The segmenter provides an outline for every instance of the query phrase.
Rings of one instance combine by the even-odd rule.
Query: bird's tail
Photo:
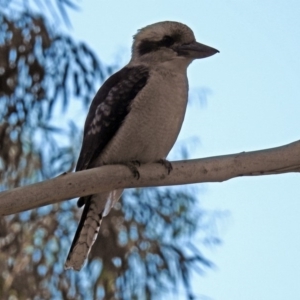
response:
[[[81,269],[90,252],[91,249],[97,237],[103,217],[107,215],[112,207],[117,202],[121,195],[123,190],[119,189],[120,190],[114,190],[107,193],[96,194],[94,195],[81,198],[78,200],[78,204],[81,205],[85,204],[82,215],[65,264],[65,269],[74,269],[78,271]]]
[[[85,204],[79,225],[75,234],[65,265],[65,269],[74,269],[78,271],[81,269],[97,237],[100,227],[102,220],[102,214],[103,210],[99,212],[98,208],[92,196],[88,199],[86,199]]]

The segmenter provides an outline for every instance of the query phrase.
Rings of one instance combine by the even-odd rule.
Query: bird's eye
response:
[[[174,40],[171,36],[165,35],[167,36],[164,36],[161,42],[162,46],[169,47],[174,44],[175,41]]]

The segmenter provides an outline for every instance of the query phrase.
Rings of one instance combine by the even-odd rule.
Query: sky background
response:
[[[298,140],[300,133],[300,2],[295,0],[261,1],[257,0],[171,1],[141,1],[91,0],[81,2],[81,12],[71,12],[70,16],[73,27],[72,34],[79,40],[88,43],[103,62],[112,63],[118,60],[124,65],[129,60],[132,37],[138,29],[155,22],[167,20],[179,21],[186,24],[192,28],[198,41],[219,49],[221,53],[210,58],[194,62],[189,68],[190,95],[194,98],[199,88],[210,89],[205,105],[198,105],[195,101],[189,106],[179,140],[199,139],[198,143],[192,145],[191,158],[214,156],[263,149],[278,146]],[[233,179],[222,183],[205,183],[199,194],[199,204],[206,209],[215,209],[229,213],[225,222],[221,223],[219,229],[223,243],[220,247],[201,250],[216,264],[215,268],[207,270],[205,276],[194,276],[193,281],[194,290],[199,299],[212,300],[265,300],[300,299],[300,188],[299,173],[283,175]],[[184,295],[179,294],[177,299],[184,299]],[[78,116],[82,113],[78,107]]]

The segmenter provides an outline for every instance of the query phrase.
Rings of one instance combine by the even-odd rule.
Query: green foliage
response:
[[[31,16],[25,13],[13,18],[0,13],[0,127],[0,175],[2,179],[2,189],[50,177],[60,172],[72,170],[78,150],[74,152],[74,137],[79,136],[77,128],[71,120],[64,130],[58,127],[53,118],[55,105],[59,104],[64,112],[70,105],[70,101],[76,98],[82,102],[83,106],[87,107],[95,92],[95,82],[100,83],[111,72],[110,68],[102,66],[91,50],[84,44],[77,44],[70,36],[58,35],[50,31],[45,20],[40,16]]]
[[[70,202],[46,207],[16,215],[5,220],[2,233],[0,259],[1,263],[0,268],[0,290],[5,297],[14,294],[19,299],[27,298],[34,299],[96,299],[159,299],[168,292],[175,291],[180,284],[184,285],[189,297],[192,298],[192,292],[190,288],[190,277],[193,270],[201,273],[212,265],[190,241],[197,229],[202,228],[202,216],[208,214],[195,208],[196,204],[193,190],[189,189],[183,190],[167,188],[133,189],[127,192],[119,204],[104,221],[99,236],[92,249],[88,264],[81,272],[66,271],[62,268],[77,224],[76,215],[77,208]]]

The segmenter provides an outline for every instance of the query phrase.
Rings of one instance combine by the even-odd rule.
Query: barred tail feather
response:
[[[112,207],[117,202],[123,192],[122,188],[117,190],[113,190],[109,192],[97,194],[90,196],[83,197],[78,200],[78,205],[81,206],[85,204],[81,218],[65,264],[65,269],[74,269],[78,271],[81,269],[84,264],[97,237],[103,217],[107,215]]]
[[[93,201],[92,197],[84,202],[86,203],[73,241],[65,264],[65,269],[74,269],[78,271],[81,269],[84,263],[87,258],[92,247],[97,237],[100,227],[102,220],[102,216],[103,208],[100,212],[97,201]]]

